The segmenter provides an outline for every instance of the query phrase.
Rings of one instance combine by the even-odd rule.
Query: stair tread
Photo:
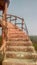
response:
[[[4,62],[9,62],[20,63],[33,63],[34,64],[36,62],[37,63],[36,59],[35,62],[33,59],[14,59],[8,58],[3,61]]]
[[[30,45],[30,43],[22,41],[16,41],[12,42],[6,42],[9,44],[16,44],[14,45],[19,44],[20,45],[21,44],[25,44]]]
[[[32,44],[31,41],[28,41],[16,39],[14,41],[14,39],[10,41],[7,41],[7,43],[27,43]]]
[[[32,46],[7,46],[7,48],[14,49],[28,49],[33,50],[35,48]]]
[[[36,59],[37,61],[37,54],[31,53],[30,52],[28,53],[20,52],[22,53],[18,52],[12,52],[14,53],[10,52],[8,53],[7,51],[6,53],[6,58],[16,58],[20,59],[18,58],[23,59]]]
[[[29,37],[25,35],[26,36],[19,34],[7,34],[10,35],[9,37],[13,37],[11,36],[16,37],[20,37],[27,38]]]
[[[6,51],[6,53],[10,53],[10,54],[14,53],[17,54],[26,54],[24,55],[28,54],[33,55],[37,55],[36,53],[31,53],[33,52],[29,53],[31,52],[20,52],[10,51]]]
[[[8,38],[8,40],[20,40],[24,41],[22,40],[26,41],[24,40],[29,41],[29,39],[25,38],[20,37],[22,38],[18,37],[19,38],[15,37],[11,37],[13,38]]]
[[[35,48],[32,46],[9,46],[7,47],[14,48]]]
[[[16,42],[20,41],[21,42],[22,41],[26,43],[27,42],[28,44],[28,42],[31,43],[31,41],[27,40],[28,41],[24,41],[26,40],[24,39],[13,38],[13,40],[9,41],[9,40],[6,42],[14,42],[12,41]]]
[[[20,41],[22,42],[16,41],[12,42],[7,42],[7,45],[10,46],[32,46],[32,43],[25,42],[23,41],[24,42]]]
[[[6,49],[7,47],[6,51],[17,51],[15,52],[19,51],[22,52],[20,51],[25,52],[35,52],[34,47],[32,46],[7,46]]]

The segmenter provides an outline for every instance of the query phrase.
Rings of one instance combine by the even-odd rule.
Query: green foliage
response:
[[[33,42],[33,47],[34,45],[36,52],[37,50],[37,36],[30,36],[31,41]]]
[[[30,38],[33,43],[37,43],[37,36],[30,36]]]
[[[36,52],[37,50],[37,43],[33,43],[33,47],[34,45]]]

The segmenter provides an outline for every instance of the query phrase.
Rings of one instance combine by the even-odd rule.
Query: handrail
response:
[[[14,17],[18,18],[22,20],[25,20],[22,18],[14,15],[8,14],[6,14],[6,16]],[[0,17],[3,17],[1,14]],[[7,18],[8,18],[9,17],[7,17]]]
[[[9,21],[12,22],[10,21],[15,21],[15,25],[20,24],[20,22],[16,23],[16,20],[19,19],[21,20],[21,26],[23,31],[23,29],[24,19],[20,17],[13,15],[9,14],[5,15],[7,16],[7,20],[10,19]],[[1,14],[0,17],[2,17]],[[13,19],[11,18],[14,17]]]
[[[27,27],[26,24],[25,24],[24,19],[15,15],[11,15],[11,14],[6,14],[6,19],[7,19],[7,22],[9,20],[9,22],[11,22],[11,23],[14,22],[14,25],[19,25],[19,26],[21,25],[20,29],[21,28],[21,30],[25,30],[27,33],[28,34],[28,30],[27,30]],[[4,17],[1,14],[0,17]],[[18,21],[18,18],[20,21]],[[24,28],[25,25],[25,28]],[[18,22],[17,21],[18,21]],[[21,21],[21,22],[20,22]]]

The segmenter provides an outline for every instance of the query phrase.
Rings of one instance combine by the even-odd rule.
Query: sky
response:
[[[10,4],[8,10],[7,14],[8,13],[14,15],[16,15],[20,17],[24,18],[24,22],[26,23],[29,34],[30,35],[37,35],[37,0],[10,0]]]

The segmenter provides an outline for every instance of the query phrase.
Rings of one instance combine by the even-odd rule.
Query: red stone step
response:
[[[21,41],[17,40],[19,41],[7,41],[7,45],[12,46],[32,46],[32,43],[29,41],[27,41],[23,42],[25,41]]]
[[[15,40],[13,39],[18,40],[30,40],[28,38],[18,37],[17,37],[11,36],[13,37],[8,37],[9,40]]]
[[[11,58],[22,59],[37,59],[37,54],[35,53],[30,52],[32,53],[29,52],[17,52],[7,51],[6,54],[6,58]]]
[[[7,37],[11,38],[9,37],[13,38],[11,37],[16,38],[22,38],[20,37],[25,38],[30,39],[26,36],[21,36],[13,34],[11,34]]]
[[[11,34],[11,33],[6,35],[10,38],[10,37],[13,38],[11,37],[16,38],[22,38],[20,37],[25,38],[29,39],[27,35],[23,36],[25,35],[13,33]]]
[[[32,46],[7,46],[7,50],[5,51],[15,51],[18,52],[16,51],[28,52],[35,52],[34,49],[34,47]]]
[[[20,36],[22,37],[16,36],[12,36],[8,37],[8,39],[12,39],[10,40],[15,39],[24,40],[22,39],[26,40],[30,40],[26,37],[24,37]]]
[[[3,62],[3,65],[37,65],[37,61],[32,60],[34,59],[29,60],[31,59],[15,59],[7,58],[9,59],[5,59]]]

